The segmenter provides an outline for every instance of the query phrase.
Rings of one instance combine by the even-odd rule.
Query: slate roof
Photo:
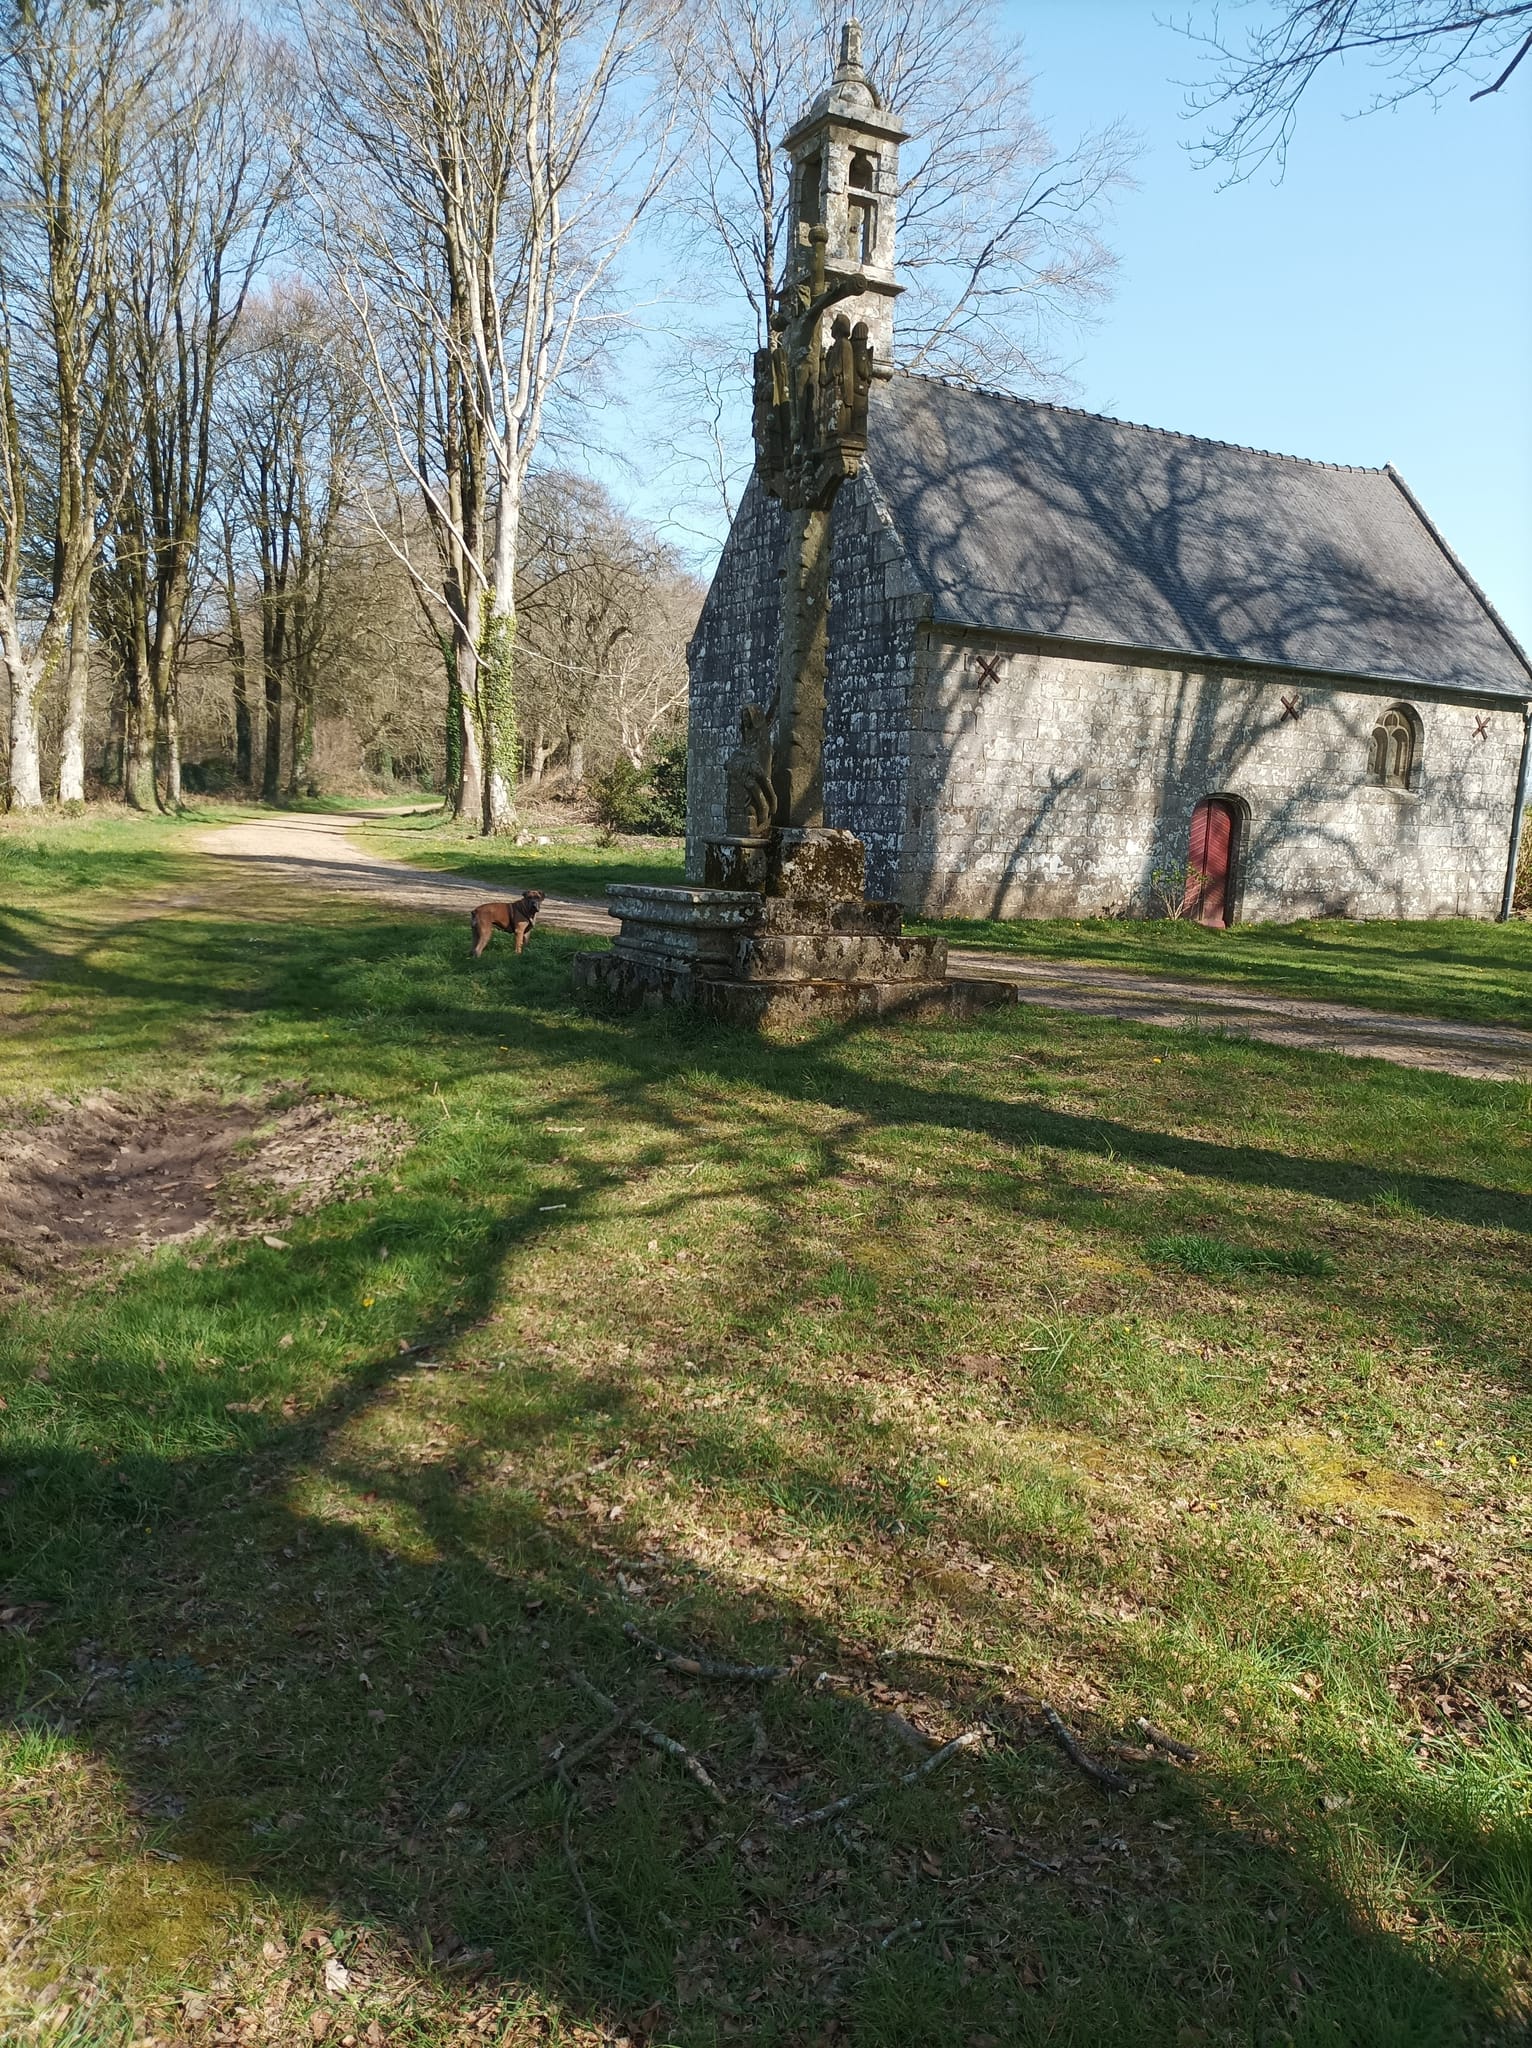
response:
[[[897,375],[872,394],[867,462],[939,622],[988,631],[1525,698],[1532,697],[1532,666],[1394,471],[1339,467],[1234,446],[911,375]]]

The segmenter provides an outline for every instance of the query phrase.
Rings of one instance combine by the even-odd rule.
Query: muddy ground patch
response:
[[[78,1103],[50,1105],[41,1119],[0,1132],[0,1267],[22,1272],[104,1252],[142,1250],[212,1231],[239,1236],[357,1191],[370,1172],[404,1148],[405,1126],[330,1100],[303,1100],[280,1108],[259,1100],[224,1103],[210,1097],[146,1103],[103,1093]]]

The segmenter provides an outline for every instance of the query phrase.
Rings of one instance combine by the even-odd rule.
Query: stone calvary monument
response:
[[[728,1021],[757,1024],[881,1014],[947,998],[945,940],[902,933],[898,904],[866,899],[864,847],[854,833],[825,823],[823,769],[832,507],[842,484],[856,476],[866,450],[869,399],[874,380],[888,376],[894,296],[894,200],[902,126],[886,112],[862,68],[859,26],[846,25],[834,79],[783,140],[792,161],[792,230],[784,283],[773,310],[769,344],[755,355],[754,408],[757,482],[785,512],[775,696],[769,704],[744,703],[738,742],[725,763],[727,832],[706,843],[702,888],[611,885],[606,893],[621,929],[611,951],[576,955],[575,982],[636,1002],[689,1004]]]

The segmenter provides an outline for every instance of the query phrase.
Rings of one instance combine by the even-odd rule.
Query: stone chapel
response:
[[[814,239],[863,289],[842,308],[871,367],[863,459],[836,494],[829,520],[827,629],[807,657],[823,678],[823,819],[865,843],[868,890],[915,912],[973,917],[1163,915],[1168,895],[1207,924],[1328,914],[1369,919],[1508,914],[1532,741],[1532,664],[1394,468],[1353,468],[1258,451],[891,369],[900,127],[863,72],[853,25],[831,84],[786,136],[797,250]],[[705,843],[727,832],[727,768],[747,705],[771,709],[780,669],[787,511],[759,465],[729,534],[690,649],[688,877],[702,880]]]

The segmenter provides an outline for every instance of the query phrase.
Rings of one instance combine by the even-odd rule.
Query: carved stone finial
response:
[[[837,81],[863,78],[861,28],[859,21],[853,17],[842,26],[839,63],[835,74]]]

